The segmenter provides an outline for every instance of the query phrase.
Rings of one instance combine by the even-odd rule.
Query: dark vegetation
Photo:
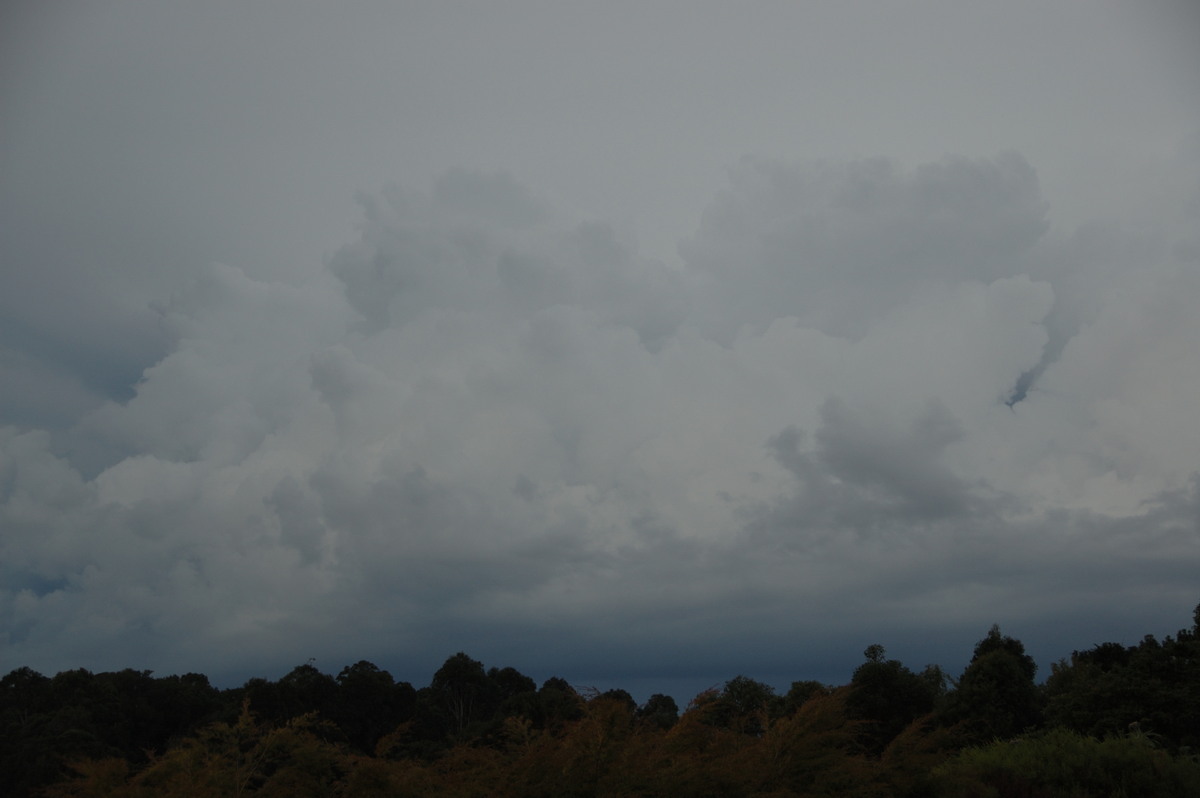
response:
[[[951,679],[935,665],[916,672],[872,644],[847,686],[797,680],[785,694],[743,675],[694,698],[682,713],[672,697],[656,694],[640,707],[625,690],[578,690],[559,677],[537,684],[513,668],[490,668],[462,653],[453,656],[419,689],[364,660],[329,676],[306,663],[276,681],[254,678],[238,689],[217,690],[200,674],[154,678],[148,670],[99,673],[73,669],[50,678],[23,667],[0,679],[0,796],[704,796],[917,796],[1021,798],[1200,797],[1200,605],[1192,626],[1160,641],[1149,635],[1135,646],[1103,643],[1057,662],[1043,684],[1035,682],[1036,667],[1020,642],[994,627],[980,640],[964,673]]]

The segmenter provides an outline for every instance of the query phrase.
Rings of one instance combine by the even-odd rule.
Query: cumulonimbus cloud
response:
[[[743,161],[683,247],[682,271],[643,257],[602,221],[569,219],[507,175],[453,171],[427,194],[392,189],[364,200],[362,237],[334,254],[322,279],[300,287],[254,280],[235,267],[215,265],[158,309],[174,348],[145,374],[132,400],[100,407],[74,433],[103,442],[108,459],[94,473],[79,470],[45,432],[4,428],[0,477],[6,661],[51,669],[79,664],[229,670],[228,659],[279,667],[320,651],[352,661],[365,648],[434,658],[450,650],[551,652],[570,642],[595,661],[625,657],[667,634],[690,656],[723,647],[710,619],[734,617],[747,635],[806,634],[813,649],[832,622],[844,633],[864,627],[860,609],[916,627],[991,621],[1000,596],[1012,614],[1069,614],[1109,589],[1086,575],[1119,571],[1127,589],[1174,602],[1192,583],[1197,494],[1189,481],[1199,443],[1189,400],[1200,392],[1196,266],[1179,246],[1129,268],[1146,279],[1089,291],[1082,311],[1071,241],[1051,240],[1034,169],[1013,153],[990,159],[953,159],[907,171],[885,160],[808,167]],[[1047,360],[1052,333],[1063,339]]]

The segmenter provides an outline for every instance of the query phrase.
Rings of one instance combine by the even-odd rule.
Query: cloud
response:
[[[253,277],[233,266],[214,265],[156,308],[172,349],[144,373],[133,397],[93,409],[70,434],[103,445],[88,468],[47,432],[3,428],[0,466],[5,664],[207,670],[217,675],[381,656],[426,666],[457,649],[531,668],[547,663],[602,673],[716,673],[753,668],[828,667],[822,648],[857,650],[889,629],[925,636],[1019,620],[1047,647],[1054,624],[1128,603],[1158,607],[1187,601],[1197,558],[1196,440],[1189,402],[1200,386],[1192,345],[1200,336],[1190,304],[1200,292],[1186,246],[1084,280],[1089,233],[1066,239],[1051,233],[1033,169],[1015,154],[989,160],[949,159],[908,171],[884,160],[808,166],[742,161],[683,248],[682,270],[644,257],[602,220],[572,218],[505,173],[451,171],[425,193],[394,188],[362,199],[361,237],[330,256],[326,273],[298,286]],[[1015,385],[1035,369],[1021,402],[1011,403]]]
[[[437,182],[430,197],[410,196],[398,188],[388,189],[382,197],[360,196],[366,218],[361,241],[336,252],[329,267],[345,284],[348,299],[372,330],[404,326],[423,314],[453,311],[495,316],[528,313],[562,304],[594,312],[604,321],[632,328],[650,345],[674,331],[687,307],[678,278],[661,264],[641,259],[604,222],[584,221],[573,224],[555,217],[549,208],[509,175],[453,170]]]
[[[745,324],[759,329],[776,317],[795,316],[805,325],[833,334],[857,337],[890,308],[937,282],[984,281],[1023,273],[1022,259],[1048,228],[1035,170],[1018,155],[1010,152],[995,159],[949,159],[907,172],[885,158],[806,167],[746,158],[731,172],[731,184],[706,210],[699,231],[680,246],[690,268],[709,279],[702,293],[706,327],[725,341]]]

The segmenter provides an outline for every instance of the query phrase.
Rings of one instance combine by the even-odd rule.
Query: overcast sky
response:
[[[0,11],[0,674],[18,667],[202,671],[226,687],[252,676],[277,677],[310,658],[327,673],[364,658],[420,685],[455,651],[535,676],[688,698],[739,673],[784,687],[794,678],[844,682],[872,642],[916,669],[936,661],[956,675],[991,623],[1026,642],[1043,669],[1073,649],[1189,627],[1200,589],[1200,8],[1189,2],[426,2],[260,0],[24,2]]]

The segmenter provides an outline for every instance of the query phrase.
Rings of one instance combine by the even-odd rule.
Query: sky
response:
[[[873,642],[915,670],[934,662],[956,676],[992,623],[1024,642],[1045,675],[1070,651],[1189,628],[1200,593],[1200,437],[1200,7],[1184,0],[955,2],[504,2],[19,0],[0,14],[0,669],[201,671],[223,687],[311,662],[329,674],[364,658],[421,687],[451,653],[581,685],[690,697],[741,673],[784,689],[794,679],[844,683]]]

